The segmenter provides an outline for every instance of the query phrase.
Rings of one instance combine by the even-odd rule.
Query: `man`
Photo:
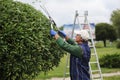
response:
[[[75,41],[70,38],[62,31],[58,31],[58,33],[64,37],[66,41],[65,41],[58,35],[56,31],[52,30],[50,31],[50,35],[54,37],[56,39],[56,43],[63,49],[71,54],[70,57],[70,76],[71,80],[90,80],[89,67],[90,53],[91,55],[90,49],[88,45],[88,41],[87,43],[89,36],[89,35],[87,31],[83,30],[81,30],[79,34],[76,35],[76,37]]]

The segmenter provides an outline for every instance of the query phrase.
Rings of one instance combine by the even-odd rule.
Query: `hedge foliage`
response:
[[[57,45],[54,40],[53,41],[49,34],[50,27],[50,23],[48,19],[39,11],[38,11],[31,6],[27,4],[24,4],[20,2],[15,2],[11,0],[0,0],[0,80],[23,80],[27,79],[29,80],[33,78],[36,75],[43,71],[44,72],[46,72],[52,69],[53,69],[54,66],[58,66],[59,63],[61,58],[64,55],[61,50]]]
[[[120,53],[115,53],[117,54],[110,54],[112,55],[108,54],[106,55],[101,58],[100,59],[100,63],[101,67],[114,68],[120,68]]]

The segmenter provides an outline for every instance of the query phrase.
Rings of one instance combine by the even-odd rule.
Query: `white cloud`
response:
[[[60,24],[73,23],[74,20],[75,10],[79,10],[78,11],[80,15],[84,15],[84,11],[88,10],[89,14],[89,16],[93,17],[91,19],[92,21],[90,22],[95,22],[96,24],[95,20],[96,21],[100,22],[99,17],[101,17],[101,20],[104,21],[109,22],[104,18],[102,17],[105,16],[106,16],[108,12],[104,7],[105,7],[101,1],[99,0],[90,0],[92,1],[85,0],[84,2],[84,0],[80,2],[79,0],[74,0],[76,1],[72,1],[67,3],[62,3],[61,1],[61,5],[58,1],[59,4],[55,3],[57,2],[54,3],[54,2],[46,4],[46,6],[50,6],[48,7],[50,11],[51,9],[51,14],[58,24]],[[93,18],[95,19],[92,19]]]
[[[78,11],[80,15],[84,15],[84,11],[88,10],[88,15],[91,23],[92,22],[96,23],[101,22],[111,22],[109,21],[110,17],[110,16],[112,12],[112,11],[118,8],[120,8],[120,4],[119,6],[120,0],[41,0],[48,10],[50,14],[53,18],[59,27],[60,26],[64,24],[68,24],[73,23],[74,20],[75,10],[79,10]],[[24,1],[22,2],[30,3],[31,5],[32,1],[36,1],[34,0],[18,0],[20,1]],[[40,9],[39,4],[34,4],[34,6],[38,9]]]

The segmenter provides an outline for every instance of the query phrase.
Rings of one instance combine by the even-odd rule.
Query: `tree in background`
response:
[[[0,80],[29,80],[31,79],[41,72],[46,72],[52,69],[59,64],[61,58],[64,55],[62,51],[52,39],[50,35],[49,36],[50,26],[50,22],[41,12],[36,10],[31,6],[27,4],[24,4],[20,2],[15,2],[11,0],[0,0]]]
[[[102,40],[104,44],[104,47],[106,47],[106,40],[108,40],[112,41],[116,40],[116,34],[115,30],[112,25],[111,25],[107,23],[99,23],[97,24],[96,25],[95,31],[96,37],[96,39],[97,41]]]
[[[111,20],[113,24],[116,29],[119,40],[120,38],[120,9],[116,9],[118,10],[114,10],[111,15]]]

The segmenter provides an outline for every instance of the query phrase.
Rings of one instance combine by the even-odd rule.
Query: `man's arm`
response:
[[[57,44],[63,49],[73,55],[77,57],[81,58],[82,54],[82,49],[76,44],[77,45],[73,45],[69,44],[62,39],[57,33],[54,37],[55,37],[56,41]]]
[[[67,36],[66,33],[65,33],[62,31],[58,31],[58,33],[60,36],[65,38],[65,39],[69,44],[76,45],[76,42],[72,39]]]
[[[72,45],[76,45],[77,43],[72,39],[67,36],[65,38],[68,43]]]

